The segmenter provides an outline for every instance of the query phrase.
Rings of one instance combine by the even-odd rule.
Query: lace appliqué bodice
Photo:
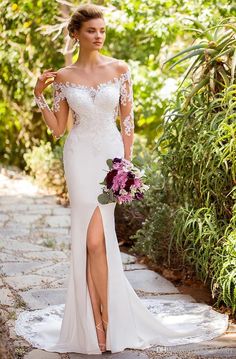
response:
[[[120,118],[121,131],[124,143],[125,144],[127,138],[133,133],[134,127],[133,91],[133,86],[130,71],[128,70],[120,75],[120,76],[99,84],[95,87],[71,82],[53,82],[54,94],[54,101],[52,110],[56,113],[60,111],[61,107],[66,100],[72,112],[74,128],[79,126],[79,131],[80,135],[87,135],[93,139],[93,143],[98,149],[102,142],[102,135],[106,134],[115,136],[117,115],[119,114]],[[127,146],[130,146],[130,151],[132,156],[132,142],[129,138]]]

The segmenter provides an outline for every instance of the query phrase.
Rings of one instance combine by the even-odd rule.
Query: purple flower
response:
[[[116,176],[115,177],[113,181],[113,184],[112,189],[114,190],[118,190],[120,188],[124,188],[125,184],[127,180],[127,173],[122,171],[118,171]]]
[[[131,178],[135,178],[134,172],[133,174],[130,170],[127,174],[128,177]]]
[[[108,189],[110,189],[111,188],[113,183],[113,179],[116,175],[117,174],[117,170],[116,169],[112,169],[112,170],[108,172],[105,178],[106,184]]]
[[[132,178],[128,178],[125,185],[124,189],[128,192],[130,191],[131,184],[132,186],[134,183],[134,179]]]
[[[140,200],[144,197],[143,193],[137,192],[135,194],[135,199]]]
[[[120,162],[122,161],[121,158],[114,157],[116,158],[113,159],[113,163]]]

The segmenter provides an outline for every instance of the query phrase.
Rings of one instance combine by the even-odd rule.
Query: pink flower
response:
[[[105,178],[103,190],[103,194],[107,196],[111,192],[116,201],[120,204],[130,202],[133,200],[141,200],[145,194],[143,192],[150,188],[142,182],[142,174],[138,168],[134,167],[131,161],[128,161],[123,158],[119,158],[115,157],[113,160],[109,159],[108,161],[112,160],[112,165]],[[104,196],[101,200],[104,202]],[[105,197],[105,201],[106,201],[108,197]],[[114,201],[114,199],[110,201]],[[108,204],[109,202],[108,198]]]

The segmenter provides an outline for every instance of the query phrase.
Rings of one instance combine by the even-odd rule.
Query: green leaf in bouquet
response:
[[[99,203],[104,204],[108,204],[109,202],[109,194],[103,193],[101,194],[97,197]]]
[[[112,168],[113,164],[113,163],[112,159],[107,159],[107,161],[106,162],[110,170]]]
[[[112,202],[116,202],[116,198],[111,190],[109,193],[109,197]]]

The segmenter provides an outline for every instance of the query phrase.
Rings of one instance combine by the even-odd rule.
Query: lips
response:
[[[93,42],[96,44],[103,44],[100,42]]]

